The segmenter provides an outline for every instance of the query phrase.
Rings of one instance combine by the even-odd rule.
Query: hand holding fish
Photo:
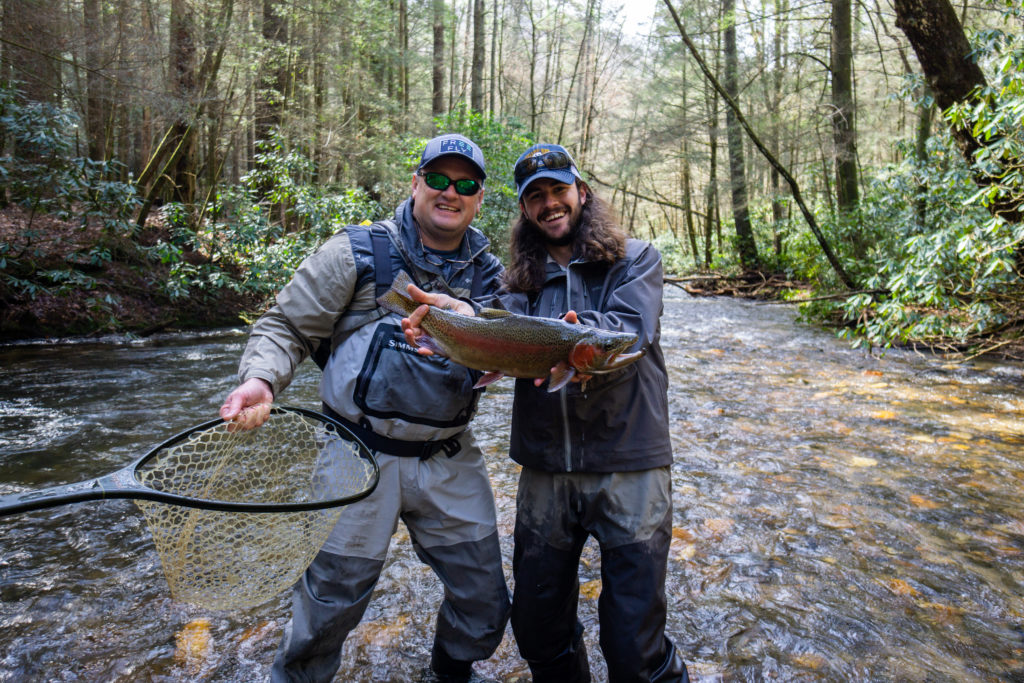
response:
[[[538,386],[550,378],[548,391],[556,391],[571,381],[585,381],[589,375],[613,372],[644,356],[643,350],[626,353],[626,349],[638,342],[635,334],[610,331],[579,324],[575,313],[571,312],[562,320],[519,315],[500,310],[482,309],[475,315],[468,304],[444,295],[427,293],[412,286],[405,271],[398,273],[391,290],[377,300],[381,306],[404,317],[402,327],[408,341],[422,354],[436,353],[467,367],[485,372],[475,387],[482,387],[504,376],[535,379]],[[454,307],[457,313],[445,308]]]
[[[442,293],[429,293],[424,291],[410,282],[406,287],[408,293],[413,301],[423,305],[418,306],[408,317],[402,319],[401,323],[403,331],[409,344],[416,347],[421,355],[433,355],[433,351],[426,347],[420,345],[418,340],[427,335],[420,325],[423,319],[428,313],[431,306],[444,310],[451,311],[464,315],[475,316],[474,308],[465,302]]]
[[[408,343],[417,348],[417,352],[422,355],[433,355],[434,353],[430,348],[420,345],[420,340],[428,334],[420,326],[424,317],[428,315],[431,306],[469,316],[475,316],[474,309],[464,302],[444,294],[433,294],[425,292],[414,285],[409,283],[407,290],[414,301],[423,304],[416,308],[409,317],[402,319],[401,324]],[[550,368],[550,376],[561,376],[569,371],[568,364],[560,360],[554,367]],[[578,317],[575,311],[569,310],[562,319],[567,323],[578,324]],[[570,381],[576,383],[588,381],[593,375],[574,373]],[[548,377],[539,377],[534,379],[535,386],[540,387]]]

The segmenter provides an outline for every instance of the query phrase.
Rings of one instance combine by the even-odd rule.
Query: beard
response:
[[[545,239],[546,243],[552,246],[557,246],[559,247],[571,244],[576,238],[579,232],[579,223],[577,220],[572,226],[569,232],[558,238],[553,239],[547,238]]]
[[[535,229],[540,233],[544,241],[547,245],[559,247],[566,246],[573,243],[579,235],[582,221],[582,209],[571,219],[569,231],[557,238],[552,238],[535,223],[534,224]]]

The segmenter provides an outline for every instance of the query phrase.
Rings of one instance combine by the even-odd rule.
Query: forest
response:
[[[1,0],[0,37],[0,340],[249,322],[307,254],[344,225],[382,217],[408,194],[410,175],[424,141],[438,131],[463,132],[481,145],[489,162],[484,209],[477,223],[504,259],[510,223],[518,212],[510,171],[518,154],[534,141],[560,142],[572,151],[591,187],[614,206],[631,235],[656,243],[671,279],[693,291],[799,300],[803,319],[832,327],[853,345],[884,349],[895,345],[1022,358],[1024,233],[1024,4],[1018,0],[827,0],[805,3],[789,0],[651,1],[644,17],[612,0],[74,0]]]

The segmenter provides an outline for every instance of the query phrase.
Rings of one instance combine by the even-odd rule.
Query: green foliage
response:
[[[282,138],[278,136],[260,149],[255,170],[243,177],[241,186],[227,187],[217,195],[206,220],[197,227],[192,224],[188,207],[175,203],[163,206],[161,213],[167,234],[149,249],[151,258],[169,266],[168,275],[161,285],[168,296],[175,299],[226,289],[239,293],[268,297],[285,285],[303,259],[345,225],[376,219],[383,215],[382,207],[361,190],[336,191],[312,184],[313,165],[300,151],[287,148]]]
[[[171,299],[190,297],[224,288],[239,293],[270,297],[288,281],[301,261],[345,225],[382,218],[407,196],[411,171],[418,163],[426,138],[408,137],[389,147],[391,156],[382,176],[396,179],[386,191],[374,188],[392,201],[385,203],[375,201],[366,190],[326,188],[315,183],[314,166],[300,149],[291,148],[280,134],[260,147],[254,170],[242,178],[242,185],[223,189],[215,198],[204,221],[196,226],[188,207],[171,203],[160,209],[166,234],[148,249],[151,258],[169,267],[168,275],[160,285]],[[437,121],[438,129],[465,134],[481,146],[487,161],[488,177],[483,211],[475,223],[492,241],[492,249],[500,256],[507,253],[509,224],[518,210],[511,179],[514,160],[531,142],[520,125],[463,111]]]
[[[48,104],[28,101],[12,85],[0,85],[0,140],[8,140],[10,153],[0,157],[0,175],[7,190],[0,203],[14,201],[27,209],[29,218],[19,231],[0,244],[0,268],[5,286],[33,298],[44,291],[62,296],[75,289],[91,288],[95,280],[82,269],[99,267],[110,260],[112,251],[118,250],[134,232],[130,217],[139,203],[132,185],[107,179],[119,176],[119,164],[74,156],[75,141],[79,131],[79,121],[71,111]],[[37,261],[44,256],[37,243],[43,236],[34,224],[37,217],[44,214],[79,222],[82,229],[96,223],[102,226],[99,241],[82,254],[71,247],[66,257],[67,265],[60,268],[45,268]]]
[[[653,241],[653,245],[658,249],[662,257],[663,270],[666,275],[678,275],[689,271],[693,264],[692,256],[689,252],[689,246],[669,232],[661,232]]]
[[[1024,179],[1021,174],[1024,149],[1024,47],[1019,38],[999,32],[989,32],[980,36],[979,57],[997,69],[991,86],[980,90],[970,102],[952,108],[945,114],[951,125],[968,127],[985,144],[976,154],[972,167],[962,161],[950,138],[930,139],[927,160],[919,163],[906,148],[907,161],[880,170],[862,206],[865,226],[882,226],[871,231],[872,247],[861,270],[872,275],[863,281],[867,288],[882,292],[857,294],[844,301],[808,304],[803,312],[810,317],[832,317],[847,323],[841,333],[856,345],[885,347],[908,344],[962,346],[983,343],[984,336],[1024,316],[1020,303],[1024,292],[1021,270],[1024,240],[1024,223],[1012,223],[986,209],[994,206],[1020,206],[1024,201]],[[989,182],[979,188],[972,180],[981,175]]]

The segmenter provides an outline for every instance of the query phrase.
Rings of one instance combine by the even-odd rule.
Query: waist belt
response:
[[[409,441],[381,436],[369,428],[351,421],[338,414],[328,406],[323,404],[324,413],[340,423],[348,429],[366,445],[370,450],[400,457],[416,457],[422,460],[427,460],[442,450],[447,457],[452,457],[461,450],[461,444],[457,435],[447,439],[435,441]]]

